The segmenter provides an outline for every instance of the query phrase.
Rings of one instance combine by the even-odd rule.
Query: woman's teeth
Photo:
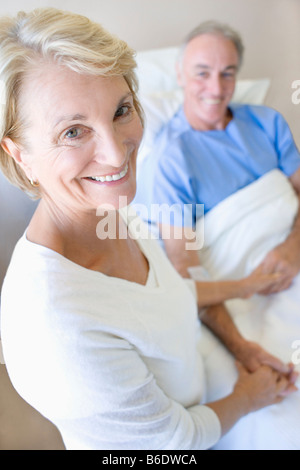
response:
[[[90,179],[101,182],[107,182],[116,181],[121,179],[127,174],[128,170],[128,163],[125,168],[121,172],[116,174],[103,176],[95,177],[89,177],[89,179]]]

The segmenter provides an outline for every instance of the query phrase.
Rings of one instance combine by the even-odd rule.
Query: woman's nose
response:
[[[118,133],[114,129],[101,133],[101,137],[97,139],[96,153],[95,158],[101,160],[102,165],[104,163],[108,166],[115,168],[119,168],[123,165],[127,158],[127,146],[125,141],[119,133]]]

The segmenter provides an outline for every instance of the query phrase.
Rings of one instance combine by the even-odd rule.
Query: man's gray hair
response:
[[[211,20],[202,23],[195,28],[188,34],[184,40],[180,49],[179,58],[179,63],[182,60],[184,53],[186,47],[190,41],[199,36],[204,34],[208,34],[219,35],[232,41],[236,48],[238,54],[239,62],[239,67],[240,69],[243,60],[244,48],[243,42],[239,33],[226,24],[221,23],[216,21]]]

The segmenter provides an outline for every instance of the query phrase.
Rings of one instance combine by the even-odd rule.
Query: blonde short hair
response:
[[[143,113],[137,97],[138,86],[134,70],[136,66],[133,50],[123,41],[111,35],[100,25],[83,16],[52,8],[40,8],[29,13],[19,12],[16,17],[6,17],[0,18],[0,143],[4,137],[9,137],[16,143],[22,144],[22,136],[25,123],[21,121],[18,106],[20,90],[24,78],[36,64],[43,60],[53,60],[79,73],[106,76],[123,76],[133,94],[135,107],[143,123]],[[0,168],[9,181],[35,198],[40,197],[38,188],[32,186],[19,166],[1,147],[0,152]]]

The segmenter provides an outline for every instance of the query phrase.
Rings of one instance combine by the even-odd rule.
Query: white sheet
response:
[[[285,239],[292,227],[298,208],[298,199],[288,179],[278,170],[274,170],[252,184],[226,199],[206,215],[204,219],[205,240],[204,247],[199,253],[201,263],[213,279],[226,279],[239,278],[249,274],[272,248]],[[288,290],[267,297],[257,295],[248,300],[233,300],[225,302],[238,327],[245,337],[258,342],[268,351],[276,355],[286,362],[296,362],[292,359],[300,356],[295,349],[300,343],[300,274]],[[221,440],[215,449],[237,450],[242,449],[259,450],[280,449],[278,450],[300,449],[300,390],[278,405],[274,405],[242,419],[231,432]],[[236,372],[232,358],[209,332],[205,330],[203,349],[205,353],[208,377],[209,399],[214,400],[230,392],[236,379]],[[299,360],[296,368],[300,371]]]

